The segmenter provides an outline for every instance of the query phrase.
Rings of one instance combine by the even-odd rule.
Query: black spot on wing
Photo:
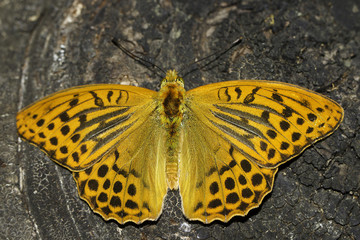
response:
[[[90,190],[95,191],[99,190],[98,189],[98,181],[93,179],[92,179],[88,181],[88,185]]]
[[[210,186],[209,189],[211,194],[214,195],[219,192],[219,186],[217,182],[213,182]]]
[[[102,99],[99,97],[98,96],[94,91],[90,91],[89,93],[94,97],[94,104],[99,107],[104,107],[104,103]]]
[[[253,175],[251,179],[252,183],[253,186],[257,186],[261,184],[263,180],[263,176],[261,174],[257,173]]]
[[[64,154],[68,153],[68,150],[66,146],[62,146],[61,148],[60,146],[60,152]]]
[[[210,201],[208,205],[208,208],[212,209],[210,208],[216,208],[222,205],[222,203],[220,199],[215,199],[211,201]]]
[[[282,113],[283,116],[287,118],[291,117],[294,111],[294,110],[289,107],[286,106],[283,110]]]
[[[301,135],[300,133],[296,132],[295,131],[292,135],[292,142],[295,142],[300,139]]]
[[[127,200],[125,204],[125,207],[132,209],[138,209],[138,204],[135,202],[131,200]]]
[[[79,100],[80,99],[77,98],[73,99],[71,102],[70,100],[69,106],[72,107],[76,106],[78,104]]]
[[[225,180],[225,185],[226,189],[231,190],[235,188],[235,183],[234,179],[233,179],[229,177]]]
[[[255,99],[255,94],[256,94],[259,89],[260,91],[260,87],[257,87],[253,89],[252,92],[253,93],[248,94],[245,98],[243,102],[244,104],[248,104],[254,101]]]
[[[232,204],[237,203],[240,199],[237,193],[235,192],[231,193],[226,196],[226,203],[228,203]]]
[[[50,142],[52,145],[57,146],[58,142],[58,141],[57,137],[52,137],[50,140]]]
[[[246,198],[250,198],[253,194],[253,193],[250,188],[246,188],[242,190],[242,197]]]
[[[308,134],[313,132],[314,128],[310,127],[308,127],[306,133]]]
[[[76,134],[72,136],[71,139],[73,143],[77,142],[79,140],[80,136],[79,134]]]
[[[61,121],[63,122],[67,122],[70,118],[68,114],[66,113],[68,112],[64,112],[59,115]]]
[[[107,97],[109,104],[111,102],[111,98],[113,94],[113,91],[108,91]]]
[[[41,119],[36,123],[38,127],[40,127],[44,124],[45,120],[43,119]]]
[[[86,169],[85,172],[87,175],[90,175],[92,171],[92,167],[90,167]]]
[[[248,160],[245,159],[241,161],[240,164],[242,169],[246,172],[250,172],[252,167],[251,166],[251,165]]]
[[[49,130],[53,130],[55,126],[54,123],[50,123],[47,127]]]
[[[270,129],[267,131],[267,135],[272,139],[275,139],[277,135],[278,134],[274,131]]]
[[[135,196],[136,194],[136,188],[134,184],[130,184],[128,188],[128,194],[131,196]]]
[[[315,114],[311,113],[310,112],[307,116],[310,121],[313,122],[317,119],[317,116]]]
[[[65,136],[69,133],[70,129],[71,128],[67,125],[65,125],[61,128],[61,132],[63,136]]]
[[[270,116],[268,111],[263,111],[261,115],[261,117],[264,121],[268,122]]]
[[[203,203],[202,202],[198,202],[195,208],[194,207],[194,212],[195,212],[200,209],[203,208]]]
[[[270,150],[269,148],[268,156],[267,156],[269,160],[273,158],[274,157],[276,152],[275,149],[271,148]]]
[[[109,169],[107,165],[103,165],[99,167],[98,172],[98,176],[102,178],[106,175]]]
[[[280,124],[281,129],[285,132],[286,131],[290,128],[290,124],[286,121],[281,121]]]
[[[113,186],[113,189],[114,193],[118,193],[122,191],[123,187],[122,183],[120,181],[116,181]]]
[[[273,93],[272,96],[273,99],[278,102],[283,102],[283,101],[282,97],[278,94],[277,93]]]
[[[116,196],[112,196],[111,200],[110,201],[110,205],[114,207],[121,207],[121,202],[120,198]]]
[[[237,94],[237,101],[241,96],[242,91],[241,90],[238,86],[237,88],[236,86],[235,91]]]

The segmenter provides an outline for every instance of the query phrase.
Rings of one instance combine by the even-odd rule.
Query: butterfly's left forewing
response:
[[[164,145],[164,129],[160,127],[160,122],[156,111],[157,105],[156,92],[139,87],[103,84],[76,87],[53,94],[25,108],[17,114],[17,126],[19,134],[22,138],[38,146],[56,162],[74,172],[74,177],[77,183],[80,196],[89,203],[92,208],[106,219],[115,219],[122,223],[129,221],[139,223],[147,219],[154,220],[161,214],[162,201],[167,189],[165,175],[164,148],[158,147]]]

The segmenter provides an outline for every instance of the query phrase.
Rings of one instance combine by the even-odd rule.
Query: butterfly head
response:
[[[184,87],[184,83],[183,79],[179,76],[176,70],[168,70],[165,77],[162,81],[161,84],[161,88],[165,85],[169,83],[176,83],[183,87]]]

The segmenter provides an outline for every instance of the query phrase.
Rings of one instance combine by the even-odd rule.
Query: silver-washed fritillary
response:
[[[209,223],[215,220],[228,221],[235,216],[244,216],[252,209],[259,206],[265,196],[272,190],[274,179],[278,166],[300,154],[305,148],[335,131],[343,119],[343,109],[334,101],[313,91],[289,84],[269,81],[247,80],[230,81],[211,84],[185,91],[183,81],[174,70],[169,70],[164,78],[159,92],[138,87],[108,84],[80,86],[57,92],[21,110],[17,115],[17,129],[21,137],[39,147],[57,163],[73,172],[80,197],[86,201],[94,211],[98,213],[105,219],[114,219],[122,224],[128,222],[141,223],[146,220],[156,220],[161,214],[164,197],[168,189],[179,189],[182,200],[183,212],[188,219]]]

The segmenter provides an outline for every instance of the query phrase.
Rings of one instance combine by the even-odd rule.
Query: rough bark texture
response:
[[[360,206],[359,202],[360,174],[360,4],[357,0],[310,1],[248,1],[204,0],[196,1],[164,0],[108,1],[104,0],[14,1],[2,0],[0,4],[0,102],[1,106],[0,177],[0,239],[276,239],[360,239]],[[264,201],[260,208],[251,211],[248,216],[235,218],[226,224],[218,222],[208,225],[188,221],[182,216],[179,193],[171,191],[166,199],[162,216],[156,223],[147,222],[139,226],[132,224],[122,226],[113,221],[106,222],[98,215],[92,212],[86,203],[79,199],[74,181],[69,171],[56,165],[38,149],[20,141],[16,135],[15,116],[19,109],[48,94],[71,86],[93,83],[119,83],[135,85],[157,90],[160,79],[147,68],[143,67],[114,47],[110,41],[112,37],[127,40],[126,47],[165,68],[179,68],[196,59],[225,48],[241,35],[244,42],[206,68],[188,75],[185,80],[187,89],[213,82],[237,79],[264,79],[288,82],[319,91],[340,103],[345,110],[345,118],[341,126],[334,134],[307,150],[299,157],[282,166],[276,178],[273,192]]]

